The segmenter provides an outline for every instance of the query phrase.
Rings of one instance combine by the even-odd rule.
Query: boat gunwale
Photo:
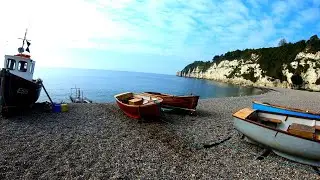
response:
[[[290,110],[303,113],[307,114],[316,115],[320,116],[320,113],[318,113],[311,111],[307,111],[297,108],[287,107],[289,106],[284,106],[276,104],[272,104],[264,102],[254,101],[252,101],[252,103],[259,104],[259,105],[263,105],[271,107],[273,107],[285,110]]]
[[[159,94],[156,92],[144,92],[142,93],[150,94],[156,96],[165,96],[169,97],[182,98],[198,98],[199,100],[200,96],[198,95],[186,95],[180,96],[168,94],[159,93]],[[158,94],[153,94],[153,93],[157,93]]]
[[[297,118],[302,118],[308,120],[317,120],[315,121],[319,120],[320,120],[320,119],[308,117],[302,117],[298,115],[293,115],[295,114],[291,115],[290,113],[290,115],[282,113],[276,112],[272,112],[263,110],[259,110],[257,111],[268,113],[278,114],[277,115],[289,116]],[[306,112],[302,111],[302,113],[304,113],[309,114]],[[314,115],[319,115],[320,117],[320,114],[311,114]],[[285,109],[283,110],[287,110],[289,109]],[[255,110],[257,110],[256,108]]]
[[[237,117],[239,116],[234,115],[236,113],[233,113],[233,115],[232,116],[240,120],[247,121],[245,122],[251,123],[255,125],[263,127],[274,131],[283,133],[288,135],[307,140],[314,142],[320,143],[320,140],[312,139],[310,139],[296,135],[289,133],[286,131],[279,129],[278,129],[268,126],[265,125],[254,121],[246,118],[249,116],[249,115],[245,118]],[[260,112],[274,114],[278,115],[282,115],[284,114],[270,112],[258,110],[254,110],[250,115],[255,112]],[[304,119],[306,118],[301,118],[303,119]],[[302,117],[298,117],[300,118]]]

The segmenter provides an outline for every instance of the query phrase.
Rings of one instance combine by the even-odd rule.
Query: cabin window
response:
[[[33,71],[34,64],[32,63],[31,63],[29,68],[29,72],[32,73]]]
[[[7,59],[7,68],[11,70],[15,70],[16,66],[16,61],[13,59]]]
[[[23,61],[19,61],[18,68],[19,71],[23,72],[27,72],[27,62]]]

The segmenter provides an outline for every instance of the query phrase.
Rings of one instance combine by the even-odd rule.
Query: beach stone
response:
[[[200,100],[196,115],[190,115],[166,113],[159,120],[139,122],[129,118],[121,111],[115,103],[95,104],[68,104],[70,111],[62,113],[48,113],[35,110],[31,113],[0,120],[0,179],[6,179],[310,179],[319,179],[310,166],[303,165],[287,160],[272,153],[262,160],[256,160],[257,156],[262,152],[263,148],[247,143],[233,127],[232,114],[241,108],[250,107],[253,100],[279,104],[319,112],[320,93],[277,88],[262,95],[205,99]]]

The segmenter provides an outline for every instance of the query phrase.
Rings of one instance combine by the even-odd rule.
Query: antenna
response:
[[[29,29],[26,29],[25,34],[23,39],[22,48],[24,45],[24,43],[26,39],[27,31]]]
[[[27,40],[26,37],[28,29],[26,28],[25,34],[23,40],[22,38],[18,38],[18,39],[22,39],[23,41],[22,42],[22,46],[18,48],[18,52],[21,53],[25,52],[24,51],[24,44],[26,40],[29,41],[31,40]]]

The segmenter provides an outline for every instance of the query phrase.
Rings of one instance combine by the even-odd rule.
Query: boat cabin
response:
[[[33,74],[35,66],[35,61],[33,61],[30,57],[30,55],[22,54],[19,54],[15,55],[5,55],[4,68],[10,71],[10,73],[11,73],[27,80],[32,81],[33,78]]]

